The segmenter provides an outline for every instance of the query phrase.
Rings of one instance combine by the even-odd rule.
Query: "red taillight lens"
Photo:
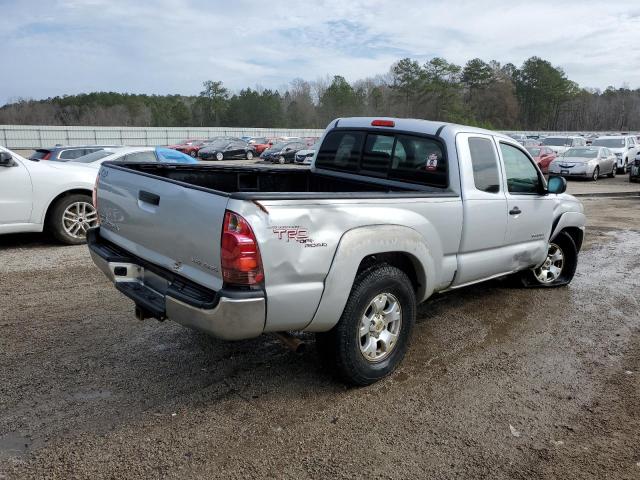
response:
[[[253,285],[263,281],[264,276],[258,244],[251,228],[243,217],[233,212],[225,211],[224,222],[221,243],[221,262],[223,279],[226,283],[238,285]]]
[[[49,160],[51,156],[51,152],[48,152],[43,158],[42,156],[42,160]]]
[[[377,120],[373,120],[371,123],[372,126],[385,127],[394,127],[396,123],[392,120],[388,120],[378,119]]]

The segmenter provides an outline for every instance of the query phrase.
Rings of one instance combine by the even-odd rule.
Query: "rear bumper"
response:
[[[115,285],[118,290],[134,301],[137,315],[141,318],[156,318],[160,320],[168,319],[225,340],[238,340],[256,337],[263,333],[266,316],[266,301],[263,290],[241,290],[223,289],[217,292],[207,289],[173,273],[152,265],[100,237],[99,227],[88,231],[87,240],[91,256],[95,264]]]

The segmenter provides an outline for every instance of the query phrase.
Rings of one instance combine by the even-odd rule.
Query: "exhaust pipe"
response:
[[[297,337],[294,336],[287,332],[274,332],[273,335],[285,346],[293,352],[299,354],[303,353],[306,349],[306,343]]]

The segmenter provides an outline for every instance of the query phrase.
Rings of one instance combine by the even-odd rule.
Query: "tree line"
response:
[[[0,107],[0,124],[115,126],[165,127],[198,126],[313,128],[324,128],[332,118],[350,116],[390,116],[420,118],[475,125],[494,129],[588,131],[615,130],[640,130],[640,89],[609,87],[603,90],[583,88],[568,78],[562,69],[539,57],[530,57],[519,68],[510,63],[502,64],[494,60],[486,62],[478,58],[470,60],[462,67],[437,56],[422,64],[415,59],[405,58],[393,64],[387,73],[349,83],[343,76],[324,77],[314,81],[296,79],[283,89],[245,88],[233,94],[221,81],[204,81],[200,95],[153,95],[100,92],[49,98],[44,100],[19,100]]]

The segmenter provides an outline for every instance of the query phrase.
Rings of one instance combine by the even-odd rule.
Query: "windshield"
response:
[[[570,146],[571,144],[571,139],[566,137],[549,137],[544,139],[542,143],[543,145],[554,146]]]
[[[104,150],[100,150],[95,152],[70,160],[71,162],[82,163],[91,163],[104,158],[108,156],[112,155],[116,152]]]
[[[273,144],[270,149],[273,150],[280,150],[284,149],[287,144],[288,143],[283,142],[279,142]]]
[[[594,139],[591,145],[597,146],[601,146],[611,148],[621,148],[625,146],[625,142],[624,138],[603,138],[599,139]]]
[[[525,149],[534,157],[536,157],[540,155],[541,148],[533,148],[529,147]]]
[[[593,158],[597,158],[598,149],[580,148],[571,148],[563,155],[566,157],[576,157]]]

